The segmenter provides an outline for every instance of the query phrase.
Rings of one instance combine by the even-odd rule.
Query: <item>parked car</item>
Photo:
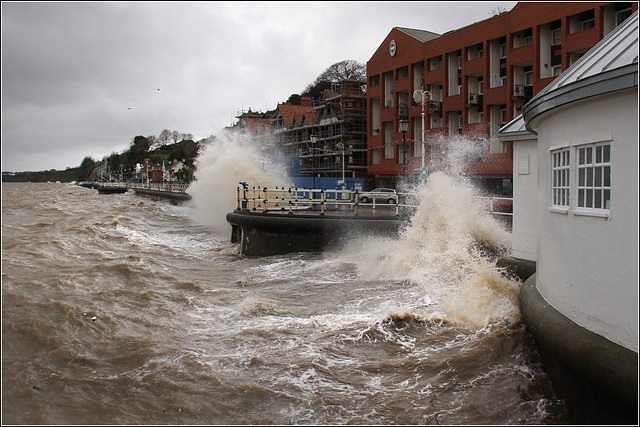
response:
[[[512,213],[513,211],[513,200],[512,196],[502,195],[497,196],[493,196],[493,212]]]
[[[369,203],[375,199],[376,203],[383,202],[381,203],[395,204],[397,203],[398,197],[396,192],[394,189],[382,188],[377,188],[368,192],[363,192],[359,194],[359,201],[362,203]]]

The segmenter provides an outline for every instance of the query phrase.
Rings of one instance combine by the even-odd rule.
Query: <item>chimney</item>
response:
[[[312,107],[312,102],[311,97],[307,96],[303,96],[301,99],[301,106],[308,107]]]

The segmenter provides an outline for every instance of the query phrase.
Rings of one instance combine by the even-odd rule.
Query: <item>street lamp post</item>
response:
[[[145,158],[146,170],[146,187],[149,188],[149,163],[150,159],[149,158]]]
[[[403,178],[406,174],[407,155],[406,150],[406,133],[408,130],[409,125],[409,121],[404,118],[398,121],[400,133],[401,131],[403,135]]]
[[[313,179],[313,187],[315,190],[316,186],[316,180],[315,159],[315,145],[317,141],[317,137],[316,135],[312,135],[311,134],[310,139],[312,146],[312,159]]]
[[[344,159],[345,151],[345,147],[344,143],[340,142],[335,146],[341,150],[342,162],[342,182],[344,186],[345,178],[345,166]]]
[[[419,96],[421,101],[422,109],[421,115],[422,125],[422,136],[421,143],[422,149],[421,147],[422,159],[422,172],[424,171],[425,165],[425,155],[426,157],[425,150],[425,102],[431,100],[431,94],[429,91],[425,91],[423,86],[420,90],[414,91],[414,99],[417,103]]]

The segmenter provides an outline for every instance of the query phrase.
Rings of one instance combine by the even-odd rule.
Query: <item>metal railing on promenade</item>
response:
[[[163,183],[126,183],[127,187],[131,189],[150,190],[155,191],[177,193],[185,194],[189,186],[189,183],[167,182]],[[118,185],[123,185],[116,183],[112,183]]]
[[[288,187],[250,187],[246,185],[239,185],[237,189],[237,209],[241,211],[281,212],[285,211],[291,214],[298,212],[313,211],[323,214],[329,211],[336,211],[345,210],[350,211],[357,216],[359,208],[366,206],[372,209],[384,209],[393,210],[396,216],[418,207],[414,197],[408,193],[398,193],[394,203],[380,203],[374,197],[370,203],[360,202],[360,195],[365,192],[356,190],[320,189],[303,189]],[[488,201],[488,210],[493,214],[499,215],[512,216],[511,209],[513,199],[506,197],[481,197]]]
[[[359,207],[365,204],[359,201],[360,190],[316,189],[281,188],[275,187],[271,188],[263,187],[250,187],[238,186],[238,209],[244,211],[286,211],[290,213],[313,210],[323,214],[330,210],[348,210],[357,215]],[[401,202],[403,194],[399,192],[395,203],[376,203],[375,199],[370,203],[366,204],[374,209],[382,207],[393,208],[397,216],[400,212],[401,207],[416,207]]]

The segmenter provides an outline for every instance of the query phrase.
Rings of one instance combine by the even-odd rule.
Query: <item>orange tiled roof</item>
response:
[[[303,115],[309,124],[313,119],[315,115],[311,113],[312,108],[308,106],[296,105],[288,103],[278,104],[278,110],[282,117],[284,124],[285,129],[292,129],[294,122],[295,118],[295,124],[299,126],[302,121]]]

